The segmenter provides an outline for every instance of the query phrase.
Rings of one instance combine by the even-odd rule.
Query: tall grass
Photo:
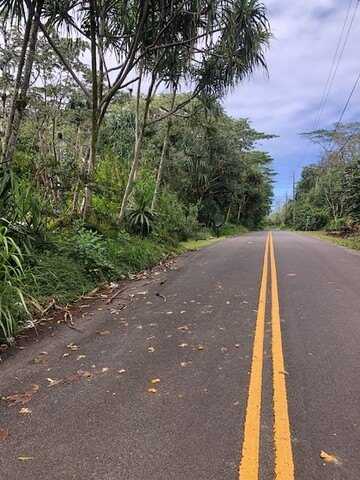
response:
[[[28,312],[25,301],[22,287],[24,275],[23,262],[23,256],[20,249],[12,237],[9,235],[6,227],[2,226],[0,229],[0,333],[8,343],[12,343],[19,324],[24,318]]]

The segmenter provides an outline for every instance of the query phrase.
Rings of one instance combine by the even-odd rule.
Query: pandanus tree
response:
[[[193,7],[191,28],[185,28],[185,37],[179,42],[179,34],[175,31],[176,37],[167,39],[167,49],[163,52],[166,59],[164,79],[172,87],[172,98],[169,112],[152,121],[158,121],[166,118],[168,123],[165,132],[152,204],[154,210],[157,194],[160,186],[162,170],[168,144],[168,139],[171,127],[171,116],[187,103],[199,95],[211,96],[219,98],[238,82],[252,74],[256,67],[261,66],[266,68],[264,52],[270,37],[270,31],[264,5],[257,0],[231,0],[223,2],[219,1],[207,2],[206,8],[201,2],[197,2],[198,11]],[[185,102],[176,105],[175,101],[180,82],[190,81],[191,93]],[[129,181],[123,199],[119,219],[122,221],[133,178],[130,172]],[[134,162],[138,163],[138,158],[134,155]]]
[[[265,67],[264,53],[270,34],[265,7],[257,0],[67,0],[59,2],[54,0],[0,0],[0,6],[25,25],[23,44],[13,94],[13,98],[4,145],[3,161],[9,165],[15,148],[19,126],[26,104],[26,94],[28,89],[37,37],[40,30],[85,97],[91,113],[91,132],[83,174],[83,197],[80,210],[83,216],[87,215],[91,202],[92,183],[96,161],[99,132],[109,107],[119,91],[138,81],[137,93],[140,99],[143,84],[147,86],[144,110],[138,112],[133,159],[126,188],[122,199],[119,220],[123,219],[141,157],[141,150],[152,98],[161,82],[173,91],[173,101],[168,111],[150,120],[156,122],[166,119],[168,119],[199,94],[221,97],[227,90],[252,73],[258,65]],[[74,37],[78,36],[88,42],[90,49],[90,78],[87,82],[83,75],[74,69],[57,41],[58,32]],[[176,102],[175,94],[180,86],[187,85],[190,92],[185,101]],[[161,180],[161,168],[159,168],[157,185]]]

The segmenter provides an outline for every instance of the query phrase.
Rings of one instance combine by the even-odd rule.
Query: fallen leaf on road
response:
[[[42,364],[47,363],[47,359],[48,353],[46,352],[41,352],[38,356],[34,357],[32,361],[35,364]]]
[[[156,349],[152,346],[149,346],[148,348],[148,352],[153,353],[155,350]]]
[[[19,410],[19,414],[24,415],[30,415],[32,413],[31,409],[24,407]]]
[[[321,451],[320,454],[320,458],[326,462],[327,463],[337,464],[341,463],[339,461],[334,455],[326,453],[325,451]]]
[[[181,326],[177,328],[177,330],[184,331],[188,331],[189,329],[190,328],[186,325],[182,326]]]
[[[0,428],[0,441],[2,441],[6,440],[9,434],[8,430],[6,429]]]
[[[26,392],[13,394],[6,397],[5,398],[6,401],[10,403],[10,405],[22,404],[23,405],[29,402],[32,398],[33,394],[37,392],[39,390],[39,386],[35,384],[31,385],[31,390],[27,390]]]
[[[47,378],[47,380],[49,383],[48,387],[49,387],[55,386],[59,384],[64,380],[60,379],[56,379],[56,380],[49,378]]]
[[[156,388],[149,388],[148,391],[150,393],[157,393],[157,392]]]
[[[158,378],[153,379],[151,380],[151,384],[156,384],[160,383],[160,379]]]
[[[201,351],[205,349],[204,348],[202,345],[198,345],[197,348],[197,350]]]
[[[24,456],[20,456],[16,457],[19,458],[17,459],[24,462],[29,461],[34,459],[34,457],[28,456],[22,455]]]
[[[101,336],[111,335],[110,334],[112,333],[108,330],[103,330],[105,331],[97,331],[96,333]]]

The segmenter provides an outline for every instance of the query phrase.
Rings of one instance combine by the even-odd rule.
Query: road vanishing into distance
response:
[[[259,232],[225,240],[197,252],[179,257],[170,271],[153,273],[152,277],[130,283],[127,290],[94,301],[83,299],[73,325],[56,327],[6,357],[0,365],[0,480],[259,480],[358,480],[360,476],[360,254],[305,235],[283,232]]]

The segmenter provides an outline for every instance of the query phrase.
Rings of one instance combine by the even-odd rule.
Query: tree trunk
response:
[[[80,212],[83,219],[85,219],[88,214],[91,204],[92,193],[91,186],[92,178],[96,163],[97,144],[99,127],[98,126],[98,118],[99,114],[98,107],[99,102],[98,93],[97,56],[96,31],[97,31],[96,20],[96,0],[89,0],[90,10],[90,25],[91,47],[91,63],[92,85],[92,115],[91,138],[90,151],[86,167],[85,176],[84,194]]]
[[[225,222],[225,224],[228,224],[230,218],[231,210],[231,204],[230,204],[227,211]]]
[[[145,105],[141,127],[136,126],[136,139],[135,143],[133,160],[126,187],[122,200],[120,211],[118,219],[119,223],[123,222],[125,216],[125,212],[130,194],[131,196],[134,181],[138,168],[140,162],[142,145],[148,117],[149,109],[152,98],[153,90],[156,78],[156,74],[153,74],[146,98]],[[138,91],[138,95],[140,95],[140,91]]]
[[[140,160],[140,156],[143,137],[143,129],[141,129],[135,144],[133,160],[125,191],[123,197],[120,211],[119,216],[119,223],[121,223],[124,219],[126,206],[130,195],[132,191],[133,184]]]
[[[167,122],[165,134],[163,142],[162,150],[159,164],[154,192],[151,205],[151,211],[154,211],[158,194],[160,189],[162,174],[164,164],[168,147],[169,139],[171,128],[172,120],[171,122],[171,117],[168,117]],[[174,86],[170,110],[171,112],[174,108],[175,101],[176,95],[176,86]]]
[[[241,203],[239,203],[237,217],[237,221],[238,225],[240,223],[240,219],[241,215],[242,207]]]
[[[19,129],[27,103],[27,94],[30,82],[32,69],[34,58],[40,21],[44,0],[39,0],[31,3],[29,11],[29,16],[26,25],[24,36],[15,83],[10,113],[8,121],[4,144],[2,163],[9,169],[12,159],[16,146]],[[36,9],[34,14],[34,6]]]

